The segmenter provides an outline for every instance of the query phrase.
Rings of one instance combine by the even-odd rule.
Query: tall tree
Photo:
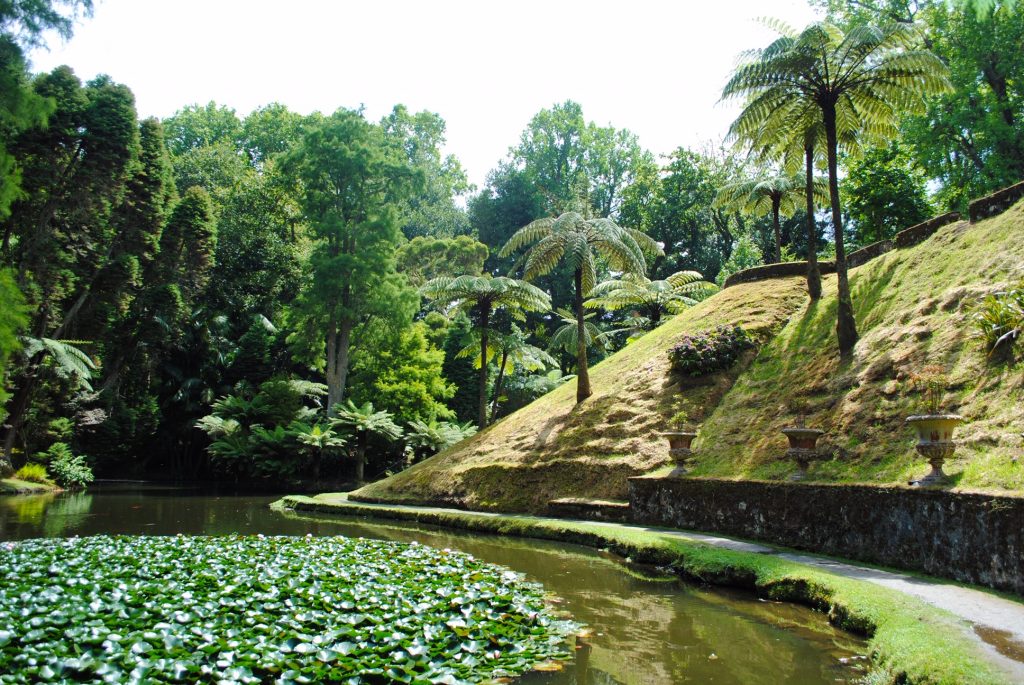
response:
[[[530,280],[550,272],[563,260],[572,272],[575,297],[573,310],[576,316],[578,333],[577,362],[577,403],[592,395],[588,370],[585,328],[584,297],[597,285],[597,256],[603,257],[611,269],[625,273],[643,275],[646,271],[645,254],[658,254],[661,249],[650,237],[638,230],[622,227],[608,218],[586,219],[581,214],[572,210],[554,218],[543,218],[532,222],[513,235],[502,249],[502,255],[509,255],[524,247],[529,246],[523,269],[524,279]]]
[[[922,111],[925,106],[923,96],[946,91],[949,87],[946,68],[934,54],[920,47],[919,34],[914,26],[900,23],[859,25],[846,32],[829,23],[815,23],[798,34],[778,24],[782,35],[768,47],[751,53],[748,60],[739,66],[723,91],[723,97],[746,97],[744,109],[750,119],[768,119],[773,111],[795,101],[816,106],[825,135],[830,198],[835,235],[839,301],[837,327],[840,355],[849,359],[858,337],[850,292],[843,234],[838,179],[839,132],[844,129],[859,131],[867,136],[895,135],[900,118],[905,112]]]
[[[476,319],[476,329],[480,345],[480,363],[478,379],[478,427],[482,430],[487,424],[488,416],[487,407],[488,361],[490,350],[491,319],[496,309],[507,309],[513,316],[520,317],[524,311],[547,311],[550,307],[550,297],[537,287],[523,281],[505,277],[491,277],[488,273],[480,276],[465,275],[454,278],[442,277],[431,280],[421,288],[421,293],[429,299],[449,303],[474,315]]]
[[[715,203],[719,206],[753,215],[770,213],[772,222],[774,240],[772,257],[775,262],[780,262],[783,241],[780,218],[781,213],[792,215],[798,207],[798,200],[802,198],[805,192],[803,180],[792,175],[767,170],[760,174],[726,184],[720,188]],[[817,199],[827,198],[827,192],[825,183],[812,184],[812,189]]]
[[[315,243],[310,260],[311,278],[297,305],[297,313],[310,340],[314,331],[320,331],[319,357],[323,360],[328,388],[328,406],[334,406],[345,398],[353,329],[372,316],[411,319],[417,298],[395,271],[395,248],[401,238],[395,206],[421,182],[421,175],[409,167],[407,160],[395,155],[381,128],[366,121],[361,112],[340,109],[332,115],[310,126],[300,146],[286,157],[283,165],[301,182],[301,207]]]

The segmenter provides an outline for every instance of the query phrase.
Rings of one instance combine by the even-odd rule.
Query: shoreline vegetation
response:
[[[781,558],[717,548],[676,538],[654,530],[630,529],[603,523],[555,520],[525,515],[503,515],[445,510],[407,509],[353,503],[336,494],[315,497],[287,496],[272,504],[271,508],[340,515],[382,517],[479,532],[560,541],[606,550],[634,562],[662,567],[684,580],[703,584],[744,589],[766,598],[805,605],[826,614],[831,625],[868,637],[872,668],[866,682],[876,685],[895,683],[918,684],[994,685],[1014,682],[1011,676],[996,667],[981,651],[979,640],[967,622],[901,592],[842,577]]]

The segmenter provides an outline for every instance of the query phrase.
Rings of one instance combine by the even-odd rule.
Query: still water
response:
[[[829,626],[824,615],[791,605],[760,600],[748,594],[699,588],[583,547],[568,544],[465,533],[377,519],[320,517],[270,511],[267,505],[277,497],[206,494],[187,489],[133,484],[100,484],[88,492],[24,496],[0,496],[0,540],[99,534],[163,535],[179,533],[188,534],[347,535],[419,543],[464,551],[484,560],[509,567],[540,583],[564,601],[564,608],[593,632],[582,652],[585,671],[544,676],[540,683],[653,685],[683,683],[807,685],[852,682],[863,674],[865,642]]]

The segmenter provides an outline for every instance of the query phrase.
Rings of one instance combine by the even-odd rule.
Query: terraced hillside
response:
[[[484,510],[539,511],[554,497],[625,498],[627,477],[668,468],[667,444],[656,433],[677,423],[700,424],[694,475],[733,478],[782,478],[796,470],[795,463],[782,459],[787,441],[778,431],[798,418],[827,432],[821,443],[831,458],[812,466],[810,481],[900,482],[925,471],[903,419],[915,409],[909,373],[938,364],[949,370],[950,384],[944,408],[962,413],[969,422],[957,433],[963,443],[950,471],[958,488],[1024,490],[1024,365],[988,359],[970,324],[982,296],[1024,279],[1024,202],[1000,215],[975,224],[951,223],[919,245],[885,254],[850,272],[860,338],[852,362],[840,364],[834,339],[836,301],[834,276],[825,278],[825,298],[809,304],[800,278],[777,279],[733,286],[677,317],[592,369],[594,396],[576,407],[572,382],[556,390],[455,447],[394,476],[356,491],[355,497],[403,502],[440,503]],[[670,375],[666,351],[682,334],[736,321],[755,335],[762,345],[731,370],[698,383]]]

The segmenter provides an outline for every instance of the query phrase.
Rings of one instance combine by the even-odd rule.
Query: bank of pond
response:
[[[864,674],[866,645],[861,639],[830,626],[824,615],[790,604],[765,601],[743,592],[705,590],[658,571],[573,544],[467,533],[394,521],[317,516],[269,510],[273,497],[201,493],[190,490],[125,484],[72,493],[0,497],[0,626],[0,682],[72,681],[77,682],[473,682],[506,678],[525,683],[591,683],[764,682],[800,684],[854,682]]]

